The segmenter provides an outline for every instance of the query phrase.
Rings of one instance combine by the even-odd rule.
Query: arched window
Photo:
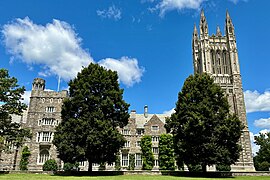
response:
[[[217,51],[217,65],[220,66],[221,64],[221,55],[220,51]]]
[[[49,155],[50,157],[49,152],[47,149],[44,149],[40,151],[38,162],[40,164],[44,164],[48,159],[49,161]]]
[[[214,50],[211,50],[211,55],[212,69],[212,73],[215,74],[216,74],[215,65],[216,67],[215,63],[216,65],[215,60],[215,55]]]
[[[222,56],[223,61],[223,65],[227,65],[226,52],[224,49]]]

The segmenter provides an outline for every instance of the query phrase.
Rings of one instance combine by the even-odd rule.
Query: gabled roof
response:
[[[149,114],[146,116],[143,114],[136,114],[135,117],[135,121],[137,128],[144,128],[144,125],[154,118],[155,119],[157,119],[161,121],[165,124],[165,118],[170,116],[167,114]]]

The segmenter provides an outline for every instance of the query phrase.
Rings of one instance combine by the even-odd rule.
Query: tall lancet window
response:
[[[217,74],[222,74],[221,65],[222,67],[221,57],[221,53],[219,49],[216,54],[216,61],[217,65],[216,63],[217,70]]]
[[[212,70],[212,74],[216,74],[216,69],[215,65],[216,67],[215,58],[215,54],[214,50],[211,50],[210,54],[211,53]]]
[[[227,61],[226,55],[226,51],[224,49],[222,53],[222,58],[223,70],[224,74],[229,74],[229,68],[228,70],[229,66],[229,65]]]

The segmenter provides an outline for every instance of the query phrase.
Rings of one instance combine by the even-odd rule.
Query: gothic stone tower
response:
[[[242,135],[239,141],[241,145],[243,150],[240,155],[238,162],[232,166],[232,170],[239,171],[254,171],[253,161],[251,147],[249,132],[247,124],[246,115],[240,70],[239,64],[238,55],[236,44],[236,39],[234,30],[234,26],[230,17],[228,11],[226,12],[225,29],[225,35],[223,36],[220,30],[219,26],[217,26],[216,35],[209,36],[208,31],[208,25],[203,11],[202,10],[200,20],[200,35],[198,35],[196,24],[194,27],[193,38],[192,42],[193,56],[194,73],[207,73],[211,75],[214,80],[214,82],[220,85],[227,95],[231,113],[235,113],[239,118],[245,127],[242,133]]]
[[[55,146],[52,144],[53,136],[55,131],[55,127],[61,122],[61,111],[62,103],[63,99],[67,97],[67,91],[56,92],[54,91],[45,91],[45,80],[39,78],[35,78],[32,85],[32,90],[30,100],[28,113],[27,120],[25,126],[31,129],[33,136],[31,141],[27,144],[30,149],[31,153],[29,160],[29,164],[28,166],[29,170],[42,170],[42,166],[46,160],[51,159],[57,159],[57,154]],[[60,163],[59,159],[57,163]]]

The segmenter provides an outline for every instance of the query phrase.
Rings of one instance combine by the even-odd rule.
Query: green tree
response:
[[[240,145],[238,143],[243,128],[242,124],[236,115],[231,115],[229,112],[229,107],[227,99],[223,91],[219,85],[215,84],[213,80],[209,75],[205,74],[200,75],[196,74],[197,75],[192,75],[187,78],[182,89],[178,95],[178,100],[176,104],[175,112],[166,122],[165,128],[174,135],[174,139],[175,153],[178,155],[177,160],[182,161],[186,164],[192,166],[200,165],[203,171],[206,172],[206,166],[215,164],[230,165],[235,163],[239,157],[241,149]]]
[[[258,152],[257,151],[255,158],[254,156],[254,161],[255,169],[258,171],[269,171],[270,163],[270,132],[266,133],[260,133],[259,136],[255,136],[255,144],[259,146],[260,146],[260,148]]]
[[[5,139],[7,141],[13,141],[15,136],[16,137],[17,137],[21,130],[20,129],[20,124],[13,122],[12,123],[11,114],[17,115],[21,115],[23,111],[24,110],[25,110],[27,106],[19,100],[22,100],[22,96],[25,90],[25,88],[23,87],[19,87],[17,79],[14,77],[10,77],[8,71],[5,69],[0,69],[0,104],[1,102],[0,109],[0,152],[1,152],[6,149],[6,147],[4,143]]]
[[[173,140],[173,136],[170,134],[161,134],[159,138],[159,169],[164,170],[175,170],[175,164],[174,151]]]
[[[142,157],[143,165],[142,169],[145,170],[152,170],[152,169],[154,165],[154,156],[152,150],[152,141],[151,136],[147,135],[144,135],[141,139],[141,145]]]
[[[117,128],[125,126],[128,122],[129,115],[128,110],[129,105],[123,99],[123,89],[119,89],[118,77],[116,72],[104,68],[96,64],[91,64],[80,72],[75,79],[69,82],[69,93],[70,97],[63,102],[62,111],[62,121],[56,129],[53,142],[57,149],[59,154],[59,158],[65,162],[73,163],[85,160],[88,160],[89,164],[89,171],[92,171],[92,163],[105,163],[103,162],[113,163],[116,159],[116,155],[119,150],[125,143],[125,139],[122,134],[120,134]]]
[[[20,167],[20,170],[28,170],[28,167],[27,167],[29,163],[29,157],[31,154],[31,152],[30,152],[28,147],[26,146],[24,146],[22,152],[22,154],[19,167]]]

